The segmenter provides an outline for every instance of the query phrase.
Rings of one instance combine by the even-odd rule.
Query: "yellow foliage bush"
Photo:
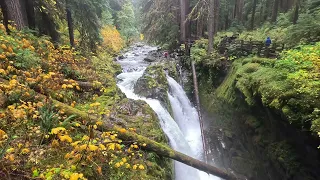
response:
[[[111,26],[106,26],[101,30],[101,34],[103,38],[102,49],[106,50],[108,53],[112,54],[116,54],[120,52],[120,51],[124,46],[124,41],[121,36],[119,32],[115,27]]]

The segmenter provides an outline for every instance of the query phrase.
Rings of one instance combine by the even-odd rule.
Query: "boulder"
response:
[[[149,62],[154,62],[158,59],[156,57],[148,55],[145,59],[144,57],[144,61]]]
[[[159,100],[166,108],[171,114],[171,110],[172,111],[170,102],[168,96],[167,92],[169,87],[165,72],[164,73],[163,66],[159,65],[152,65],[147,68],[144,73],[142,77],[140,77],[134,87],[134,93],[147,98],[150,98]]]
[[[122,55],[121,54],[118,58],[119,60],[124,59],[126,58]]]

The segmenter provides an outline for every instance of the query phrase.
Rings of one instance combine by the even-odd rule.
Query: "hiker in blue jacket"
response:
[[[270,38],[271,37],[267,37],[266,42],[265,40],[265,44],[268,48],[270,46],[272,42]]]

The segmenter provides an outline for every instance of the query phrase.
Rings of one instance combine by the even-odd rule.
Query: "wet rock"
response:
[[[150,51],[147,56],[144,60],[148,62],[153,62],[161,60],[161,59],[163,56],[162,57],[162,52],[156,51]]]
[[[164,62],[164,69],[167,73],[168,75],[174,79],[179,82],[179,74],[177,70],[177,62],[173,60],[167,60],[165,61]]]
[[[254,163],[250,161],[247,159],[237,156],[236,157],[232,157],[231,162],[231,167],[232,169],[236,169],[238,173],[242,174],[249,178],[250,180],[253,176],[254,177],[252,173],[254,172],[254,167],[255,167]]]
[[[148,55],[150,56],[147,56],[145,59],[144,57],[144,61],[150,62],[154,62],[158,59],[156,57],[152,56]]]
[[[167,92],[168,92],[168,84],[167,80],[166,75],[163,69],[163,66],[159,65],[154,65],[148,67],[141,78],[140,77],[134,87],[134,93],[147,98],[157,99],[166,107],[169,112],[172,111],[170,103]]]
[[[141,43],[138,43],[137,42],[136,47],[142,47],[145,46]]]
[[[126,98],[117,103],[113,112],[110,116],[110,120],[115,123],[127,129],[130,128],[136,128],[138,132],[145,135],[158,142],[167,142],[166,136],[160,127],[159,121],[157,116],[155,113],[146,102],[139,100],[134,100]]]
[[[117,58],[120,60],[125,59],[124,55],[121,55]]]

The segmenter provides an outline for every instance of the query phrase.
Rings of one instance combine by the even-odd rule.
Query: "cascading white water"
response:
[[[167,78],[169,83],[170,91],[168,93],[174,116],[174,120],[170,114],[161,104],[158,100],[152,99],[147,99],[143,97],[140,97],[134,93],[134,85],[143,74],[144,70],[149,65],[142,60],[146,57],[146,53],[156,48],[145,46],[142,47],[136,47],[131,51],[127,52],[124,59],[119,61],[123,69],[123,73],[117,76],[119,80],[118,86],[127,97],[133,99],[146,101],[158,116],[162,128],[169,139],[170,146],[174,149],[197,159],[202,160],[203,152],[201,134],[197,111],[192,106],[181,86],[176,81],[170,77]],[[208,175],[191,167],[175,161],[175,180],[187,180],[210,179]]]

